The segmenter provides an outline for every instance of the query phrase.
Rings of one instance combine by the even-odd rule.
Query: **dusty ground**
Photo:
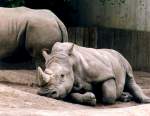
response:
[[[66,116],[75,115],[79,116],[102,115],[108,116],[106,115],[117,116],[115,115],[129,116],[138,116],[136,115],[143,116],[149,116],[150,114],[150,109],[149,111],[150,104],[146,105],[140,105],[133,102],[126,103],[118,102],[114,105],[105,106],[100,104],[99,103],[96,107],[92,107],[74,104],[61,101],[49,98],[43,97],[36,95],[36,91],[38,90],[36,79],[36,71],[34,70],[0,70],[0,115],[13,115],[18,116],[22,115],[47,116],[59,116],[57,115]],[[139,84],[147,95],[150,96],[150,73],[142,72],[135,72],[136,78],[137,83]]]

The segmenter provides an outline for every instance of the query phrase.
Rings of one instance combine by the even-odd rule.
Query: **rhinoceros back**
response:
[[[43,9],[45,10],[40,10],[38,11],[46,14],[44,15],[51,16],[55,17],[56,20],[60,29],[62,37],[62,42],[68,42],[68,33],[66,28],[62,21],[52,12],[49,10],[47,10]]]

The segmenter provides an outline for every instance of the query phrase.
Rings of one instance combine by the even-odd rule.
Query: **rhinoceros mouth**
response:
[[[37,94],[41,96],[47,96],[48,94],[48,92],[44,92],[38,91]]]
[[[37,92],[37,94],[43,96],[47,96],[49,93],[48,87],[47,89],[45,88],[46,89],[42,89]]]

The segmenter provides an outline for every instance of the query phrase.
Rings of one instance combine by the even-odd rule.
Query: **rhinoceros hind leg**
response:
[[[114,79],[112,79],[105,81],[102,85],[102,102],[105,104],[114,104],[116,100],[117,96],[116,91],[116,84]]]
[[[126,85],[127,86],[125,86],[127,90],[133,97],[136,102],[143,103],[150,103],[150,98],[144,94],[142,90],[139,85],[137,85],[133,77],[131,77],[127,76]]]
[[[87,92],[83,94],[79,93],[73,93],[71,94],[71,98],[73,102],[86,105],[95,106],[96,104],[96,99],[95,95],[91,92]]]

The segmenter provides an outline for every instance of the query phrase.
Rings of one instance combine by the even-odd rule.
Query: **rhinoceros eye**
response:
[[[60,78],[64,78],[64,74],[59,75],[62,77]]]

